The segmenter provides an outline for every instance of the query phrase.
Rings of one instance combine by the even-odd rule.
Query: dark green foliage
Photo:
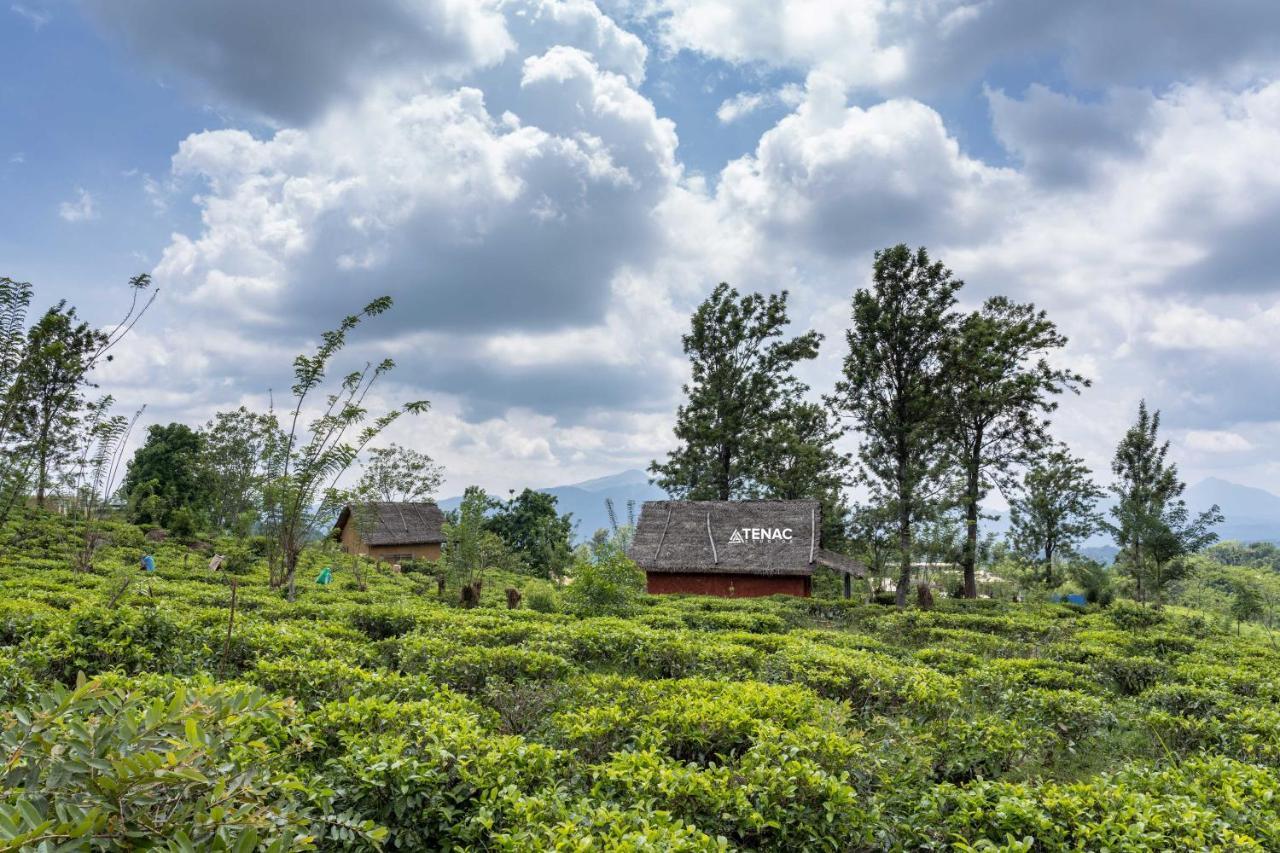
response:
[[[527,488],[518,495],[513,495],[506,503],[496,503],[486,522],[486,527],[498,536],[510,551],[522,562],[526,571],[539,577],[558,578],[564,575],[572,558],[571,540],[574,524],[571,513],[558,514],[555,496]]]
[[[679,444],[664,463],[652,462],[650,469],[659,485],[674,497],[693,500],[726,500],[786,493],[792,497],[826,497],[846,462],[830,447],[834,432],[822,413],[800,399],[808,388],[792,374],[797,363],[816,358],[821,336],[811,331],[792,338],[785,338],[787,293],[766,296],[755,292],[744,296],[724,282],[693,313],[690,332],[681,339],[691,365],[692,381],[683,388],[687,401],[677,411],[675,431]]]
[[[220,412],[201,430],[202,450],[199,462],[199,475],[208,500],[208,520],[215,530],[233,532],[241,536],[248,535],[257,516],[265,480],[266,452],[273,442],[278,441],[278,425],[273,414],[254,413],[242,406],[234,411]]]
[[[134,523],[169,528],[179,517],[188,528],[195,528],[194,519],[208,507],[210,496],[206,484],[202,458],[206,443],[202,434],[181,423],[172,423],[168,425],[153,425],[148,428],[146,438],[129,463],[121,489],[128,502],[129,517]]]
[[[179,684],[157,696],[87,682],[73,689],[57,688],[32,705],[1,711],[0,751],[7,757],[0,796],[0,841],[9,849],[49,849],[50,844],[67,844],[69,849],[130,849],[163,841],[188,850],[285,850],[301,847],[300,838],[311,833],[318,839],[378,842],[387,830],[337,812],[324,789],[307,790],[284,772],[280,759],[260,737],[262,732],[286,724],[291,712],[286,704],[250,690],[207,687],[190,693]]]
[[[94,406],[86,401],[85,391],[93,386],[91,373],[97,365],[112,358],[111,350],[123,339],[155,300],[155,292],[139,305],[142,294],[150,288],[150,276],[140,274],[129,281],[132,297],[129,309],[110,332],[95,329],[78,317],[76,309],[60,301],[27,329],[26,320],[34,289],[27,283],[0,277],[0,525],[9,519],[11,513],[30,494],[38,507],[45,507],[50,490],[70,490],[73,504],[81,498],[92,445],[102,448],[109,444],[93,433],[102,422],[115,423],[104,415],[110,398]],[[100,473],[104,460],[95,460]]]

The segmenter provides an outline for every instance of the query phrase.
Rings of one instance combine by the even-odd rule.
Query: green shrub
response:
[[[572,571],[572,582],[564,593],[563,599],[569,610],[579,615],[592,616],[625,616],[636,612],[637,598],[645,589],[645,576],[625,554],[611,551],[601,555],[598,559],[582,557],[575,561]]]
[[[559,612],[560,608],[559,596],[554,586],[546,581],[532,581],[524,587],[523,596],[523,602],[530,610],[541,613],[554,613]]]
[[[461,646],[444,640],[421,638],[406,642],[400,650],[400,665],[406,672],[424,674],[435,682],[470,693],[480,692],[491,679],[506,682],[551,681],[562,679],[574,669],[572,663],[562,657],[545,652],[513,647],[493,647]]]
[[[947,845],[962,849],[983,849],[973,843],[999,838],[1024,844],[1025,850],[1254,850],[1275,849],[1280,842],[1280,801],[1274,796],[1280,781],[1272,772],[1222,758],[1190,759],[1178,768],[1152,769],[1137,767],[1076,784],[1048,784],[1035,788],[1004,782],[982,782],[963,787],[941,785],[928,796],[924,809],[905,826],[906,847]]]
[[[1148,628],[1165,622],[1165,615],[1158,610],[1127,601],[1119,601],[1110,608],[1107,614],[1111,622],[1120,629],[1132,631]]]
[[[167,696],[152,698],[87,682],[72,690],[60,687],[40,696],[34,704],[0,713],[4,729],[0,745],[8,759],[0,799],[0,839],[6,848],[131,848],[165,840],[183,849],[289,849],[305,836],[378,842],[386,831],[339,811],[324,788],[311,788],[309,794],[279,766],[279,760],[258,737],[261,726],[287,722],[289,707],[256,691],[213,688],[190,694],[180,687]]]
[[[887,711],[902,708],[927,715],[956,700],[958,694],[952,679],[925,667],[902,664],[886,655],[855,650],[839,650],[815,644],[793,643],[765,660],[762,673],[768,681],[804,684],[824,696],[847,700],[862,711]]]
[[[1116,655],[1109,655],[1096,662],[1097,669],[1114,683],[1115,687],[1121,694],[1131,696],[1137,695],[1151,687],[1168,674],[1168,667],[1157,659],[1146,657],[1124,657]]]
[[[388,828],[387,848],[401,850],[440,849],[479,841],[488,835],[492,804],[500,797],[527,794],[559,783],[564,757],[556,751],[513,736],[497,736],[488,731],[479,718],[453,705],[434,702],[400,703],[368,700],[329,705],[312,715],[309,723],[328,737],[329,755],[320,772],[336,792],[335,807],[366,816]]]
[[[75,611],[59,626],[45,635],[33,638],[21,648],[20,657],[41,677],[65,684],[73,683],[80,672],[91,675],[114,669],[135,673],[150,670],[164,672],[189,672],[196,664],[190,637],[170,618],[155,607],[122,607],[114,610],[95,608]]]
[[[998,778],[1038,758],[1047,747],[1052,736],[1044,728],[1024,726],[1015,721],[991,716],[981,716],[970,719],[952,717],[932,722],[922,730],[933,746],[932,775],[937,781],[954,782]]]

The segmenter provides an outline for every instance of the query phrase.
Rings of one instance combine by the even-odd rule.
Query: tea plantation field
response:
[[[113,525],[91,572],[73,572],[65,541],[74,531],[49,524],[0,555],[0,762],[0,848],[39,850],[160,846],[189,850],[309,849],[467,850],[1280,850],[1280,654],[1260,631],[1242,636],[1193,611],[1150,611],[1124,602],[1100,611],[1059,606],[946,601],[930,612],[830,600],[644,599],[631,618],[595,618],[507,609],[502,590],[514,577],[487,577],[482,607],[465,611],[438,597],[433,577],[371,572],[365,592],[340,565],[331,586],[316,587],[312,565],[294,604],[268,588],[262,564],[217,574],[177,543],[157,546],[155,575],[132,572],[144,545],[137,529]],[[238,584],[234,622],[229,625],[232,576]]]

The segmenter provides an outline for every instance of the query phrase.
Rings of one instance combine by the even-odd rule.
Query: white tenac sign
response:
[[[790,541],[794,538],[792,528],[760,528],[740,528],[734,530],[728,540],[729,544],[743,544],[749,541]]]

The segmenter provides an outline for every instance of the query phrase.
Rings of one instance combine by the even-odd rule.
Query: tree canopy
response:
[[[677,409],[675,431],[678,444],[663,463],[655,461],[649,466],[658,485],[677,498],[693,500],[727,500],[759,495],[784,479],[792,487],[799,471],[780,462],[779,447],[791,458],[805,457],[807,466],[827,459],[821,447],[814,451],[807,450],[803,442],[824,439],[825,429],[780,433],[796,411],[807,388],[792,373],[799,362],[816,358],[821,336],[812,331],[788,338],[787,291],[766,296],[756,292],[744,295],[722,282],[692,315],[690,331],[681,340],[691,365],[691,381],[683,387],[686,401]]]

